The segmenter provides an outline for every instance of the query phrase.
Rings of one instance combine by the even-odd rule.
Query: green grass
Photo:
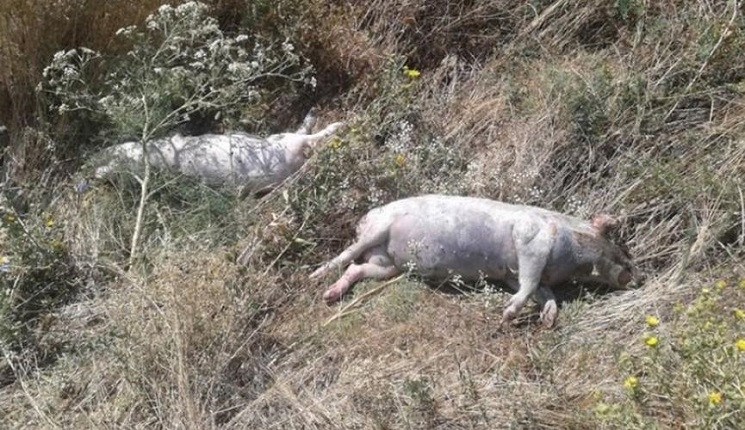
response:
[[[96,41],[113,56],[123,48],[106,44],[117,22],[139,22],[160,3],[150,1],[119,8],[87,5],[86,13],[60,27],[41,3],[0,4],[0,23],[16,19],[14,26],[0,25],[0,59],[9,66],[0,76],[0,121],[10,127],[11,144],[2,152],[6,180],[0,193],[0,257],[8,257],[10,271],[0,270],[0,412],[9,428],[103,427],[232,428],[740,428],[745,422],[742,371],[745,355],[737,346],[745,328],[736,308],[745,302],[741,181],[745,160],[743,112],[745,69],[731,59],[743,57],[743,18],[728,4],[619,1],[574,3],[550,10],[551,2],[534,2],[535,8],[499,0],[470,4],[417,0],[405,7],[380,0],[361,6],[287,2],[252,5],[239,1],[216,3],[213,12],[228,35],[253,28],[274,42],[289,36],[318,72],[318,89],[312,94],[294,87],[245,112],[245,131],[292,130],[311,104],[318,104],[320,124],[344,119],[349,126],[338,139],[319,149],[297,177],[266,197],[240,199],[232,188],[212,189],[192,179],[156,172],[145,212],[140,258],[127,266],[140,188],[128,175],[80,194],[72,191],[83,175],[80,154],[112,142],[109,125],[73,115],[58,117],[43,110],[46,102],[32,91],[54,51]],[[431,288],[413,277],[403,279],[368,297],[379,281],[362,281],[340,305],[326,306],[320,297],[335,277],[311,282],[307,274],[351,243],[357,220],[371,207],[425,191],[464,194],[542,206],[587,218],[599,210],[623,217],[618,239],[627,243],[647,282],[640,290],[584,293],[562,303],[557,328],[548,331],[538,323],[536,307],[528,306],[516,325],[499,329],[506,293],[477,290],[458,295]],[[187,129],[236,126],[213,119],[185,124]],[[650,314],[660,320],[654,328],[644,321]]]

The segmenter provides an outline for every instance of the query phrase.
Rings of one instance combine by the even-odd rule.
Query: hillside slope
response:
[[[0,415],[8,428],[530,428],[744,428],[745,420],[745,94],[745,25],[740,2],[618,0],[614,2],[405,0],[389,1],[214,0],[203,11],[191,1],[170,9],[159,0],[131,2],[0,0],[0,124],[8,128],[2,155],[0,218]],[[402,197],[431,192],[478,196],[543,207],[585,218],[603,210],[623,219],[616,239],[626,244],[647,281],[640,289],[610,293],[587,285],[568,285],[562,295],[558,328],[542,329],[536,308],[528,306],[511,328],[501,331],[498,324],[507,293],[490,287],[440,291],[409,276],[367,296],[380,283],[363,281],[340,305],[328,307],[320,299],[326,285],[307,278],[316,267],[350,243],[356,221],[370,208]],[[316,106],[320,125],[345,120],[347,127],[280,188],[260,198],[240,198],[232,187],[216,189],[167,172],[153,171],[142,200],[142,183],[126,175],[112,183],[88,183],[91,155],[101,148],[133,137],[240,130],[263,134],[296,129],[306,112]],[[230,77],[239,62],[263,71],[248,81]],[[156,65],[163,51],[178,65]],[[144,99],[151,110],[135,108]]]

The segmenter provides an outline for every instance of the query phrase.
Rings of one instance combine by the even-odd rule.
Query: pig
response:
[[[309,134],[316,121],[315,115],[311,112],[304,120],[300,128],[294,133],[284,133],[271,135],[265,138],[238,132],[226,134],[208,134],[190,137],[178,135],[148,142],[147,147],[149,161],[155,168],[167,168],[189,176],[200,178],[209,185],[233,184],[254,192],[259,192],[269,190],[299,170],[310,156],[318,143],[334,134],[344,124],[340,122],[332,123],[318,133]],[[107,163],[95,169],[94,178],[99,179],[108,179],[123,167],[138,167],[142,161],[142,146],[140,142],[127,142],[106,149],[100,157],[106,159]]]
[[[541,308],[540,319],[546,327],[553,327],[559,311],[552,288],[572,280],[599,282],[617,288],[623,288],[638,278],[628,252],[611,241],[607,234],[618,221],[609,215],[597,215],[589,222],[538,207],[510,204],[482,198],[445,195],[424,195],[402,199],[371,210],[358,222],[356,241],[335,258],[324,264],[310,275],[310,279],[317,279],[337,268],[351,263],[343,274],[323,295],[328,305],[338,300],[359,280],[367,278],[383,280],[412,269],[424,278],[445,280],[452,275],[458,275],[468,282],[484,278],[503,282],[516,292],[509,300],[503,312],[501,322],[503,326],[512,320],[530,297],[534,298]]]

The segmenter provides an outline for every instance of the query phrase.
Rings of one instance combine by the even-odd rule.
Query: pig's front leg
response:
[[[528,223],[514,227],[514,242],[517,249],[518,265],[518,275],[519,289],[509,300],[504,311],[501,324],[505,325],[511,321],[525,304],[528,298],[537,291],[551,248],[551,234],[539,225]]]
[[[558,308],[555,297],[551,289],[545,286],[539,285],[532,297],[538,304],[541,309],[540,316],[542,322],[547,328],[551,328],[555,323],[558,312]],[[507,280],[508,286],[514,291],[519,291],[519,282],[515,280]]]

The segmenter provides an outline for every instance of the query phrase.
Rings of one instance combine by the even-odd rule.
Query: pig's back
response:
[[[494,278],[503,278],[518,268],[512,233],[512,227],[519,212],[504,210],[498,202],[479,199],[450,196],[423,196],[397,202],[388,209],[395,212],[390,228],[387,252],[393,259],[396,266],[403,269],[414,267],[421,275],[442,278],[447,277],[450,272],[461,275],[466,279],[478,279],[481,275]]]
[[[502,279],[513,277],[518,267],[515,239],[516,226],[520,233],[536,229],[550,229],[557,240],[558,249],[553,249],[548,263],[563,266],[572,259],[572,230],[586,230],[590,226],[580,220],[547,210],[530,206],[514,205],[481,198],[439,195],[426,195],[396,201],[374,210],[369,214],[380,223],[390,224],[387,252],[393,259],[396,266],[404,270],[414,266],[417,272],[425,276],[446,277],[452,272],[473,280],[483,275],[491,278]]]
[[[445,214],[466,216],[474,211],[487,214],[498,222],[551,222],[561,228],[593,235],[596,233],[587,221],[550,210],[533,206],[511,204],[483,198],[433,194],[425,195],[407,198],[395,201],[371,211],[379,213],[378,217],[386,217],[390,218],[407,213],[413,213],[428,214],[434,216]]]

